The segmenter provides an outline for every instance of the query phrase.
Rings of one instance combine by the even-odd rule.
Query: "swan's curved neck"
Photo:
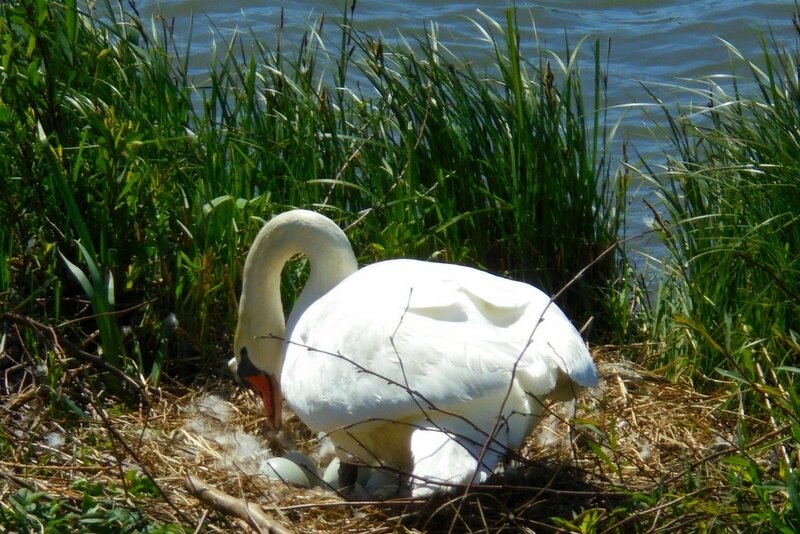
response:
[[[345,278],[357,270],[357,263],[348,239],[342,230],[334,223],[322,215],[302,210],[297,210],[275,217],[262,228],[252,245],[244,266],[242,294],[239,311],[239,324],[255,336],[285,337],[287,331],[310,305],[329,291]],[[308,280],[289,317],[288,325],[284,323],[283,307],[280,294],[280,280],[283,267],[295,255],[306,255],[310,264],[310,272]],[[254,365],[266,370],[267,362],[253,361]],[[273,347],[270,353],[280,353],[280,347]],[[272,367],[279,362],[270,362]]]

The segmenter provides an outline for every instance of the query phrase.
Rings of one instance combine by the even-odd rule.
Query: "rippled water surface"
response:
[[[754,61],[760,57],[760,31],[774,34],[779,42],[794,47],[792,23],[793,2],[708,0],[572,1],[549,0],[541,2],[517,2],[523,39],[533,42],[534,32],[546,47],[563,54],[567,38],[572,45],[584,37],[611,43],[608,96],[611,106],[650,101],[641,84],[681,84],[685,78],[696,78],[711,74],[746,73],[746,69],[731,65],[731,55],[720,39],[728,41]],[[285,25],[282,39],[286,43],[298,42],[306,25],[324,13],[328,25],[340,20],[344,2],[329,0],[283,2],[186,0],[139,0],[136,4],[143,16],[160,15],[175,20],[176,35],[181,39],[188,35],[190,20],[193,16],[191,66],[200,75],[207,69],[212,41],[228,38],[237,30],[252,31],[269,45],[273,44],[283,8]],[[482,20],[481,12],[497,20],[504,20],[506,3],[486,1],[412,1],[358,0],[354,24],[358,30],[390,40],[400,35],[419,36],[434,22],[440,38],[462,60],[485,61],[489,52],[472,20]],[[653,140],[650,126],[641,113],[629,112],[623,117],[618,138],[627,137],[639,152],[657,155],[667,147]],[[644,230],[648,213],[641,200],[632,194],[629,234]],[[327,36],[333,40],[338,35],[330,25]]]
[[[793,2],[700,0],[696,1],[550,1],[518,4],[520,24],[525,32],[535,25],[540,41],[555,51],[564,50],[565,34],[573,44],[585,36],[612,41],[610,74],[617,83],[610,87],[612,99],[620,102],[643,99],[637,81],[675,82],[678,78],[729,72],[729,54],[719,39],[726,39],[750,57],[757,58],[760,48],[758,30],[773,31],[779,39],[783,37],[791,44]],[[297,41],[307,24],[323,14],[332,22],[340,20],[344,2],[331,0],[285,2],[185,0],[138,0],[137,5],[146,18],[156,13],[174,19],[178,35],[187,35],[191,15],[194,19],[193,38],[193,65],[201,71],[214,34],[228,37],[236,30],[252,30],[268,44],[273,42],[282,9],[285,20],[284,42]],[[420,35],[433,22],[437,23],[439,35],[461,58],[481,60],[488,52],[471,20],[482,20],[479,11],[497,20],[504,20],[506,6],[501,2],[479,1],[466,2],[358,0],[355,14],[356,27],[360,30],[390,39],[399,35]],[[335,32],[330,28],[329,34],[333,39]]]

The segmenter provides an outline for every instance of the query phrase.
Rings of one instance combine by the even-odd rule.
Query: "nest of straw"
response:
[[[732,417],[726,411],[727,397],[702,395],[686,385],[669,382],[621,359],[617,351],[594,351],[601,377],[600,387],[582,392],[575,404],[555,405],[523,449],[486,484],[425,500],[349,501],[331,490],[299,488],[257,474],[260,457],[295,447],[314,457],[320,447],[317,439],[295,418],[290,418],[282,435],[267,434],[257,399],[227,378],[192,385],[170,384],[144,392],[138,405],[122,404],[103,393],[92,365],[68,361],[56,344],[54,355],[65,370],[57,382],[44,383],[48,370],[32,367],[21,348],[3,351],[2,439],[6,445],[0,461],[0,502],[24,488],[64,501],[79,513],[89,484],[105,488],[103,506],[139,510],[150,522],[180,524],[198,532],[261,531],[332,532],[531,532],[558,531],[592,513],[594,523],[611,530],[679,530],[693,519],[677,507],[681,499],[724,492],[726,481],[716,463],[732,448]],[[271,523],[264,528],[232,517],[186,488],[188,474],[242,502],[257,504]],[[631,513],[613,514],[619,503],[638,493],[652,496]],[[687,492],[687,476],[696,490]],[[142,480],[151,491],[141,491]]]

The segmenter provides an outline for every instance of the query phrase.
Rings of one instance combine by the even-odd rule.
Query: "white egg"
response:
[[[258,472],[271,480],[279,480],[304,487],[311,487],[305,471],[298,465],[290,459],[279,457],[274,457],[262,463]]]
[[[300,467],[304,472],[311,486],[317,486],[322,485],[323,479],[315,462],[309,457],[298,451],[290,451],[283,455],[283,458],[290,460]]]

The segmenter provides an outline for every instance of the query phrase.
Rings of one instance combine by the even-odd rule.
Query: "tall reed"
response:
[[[561,290],[577,273],[615,244],[624,220],[625,179],[616,174],[605,117],[604,85],[599,42],[590,51],[594,62],[589,69],[593,85],[591,107],[586,107],[581,75],[580,47],[567,51],[564,58],[537,48],[532,29],[523,33],[512,10],[508,10],[505,26],[486,18],[480,28],[490,49],[488,63],[481,71],[450,53],[431,30],[414,48],[411,44],[389,48],[368,40],[359,42],[367,57],[358,65],[380,94],[377,105],[389,115],[394,131],[384,142],[393,148],[383,151],[394,174],[385,178],[373,172],[370,188],[401,182],[404,199],[418,195],[414,210],[384,210],[385,224],[416,224],[423,238],[430,235],[428,250],[439,250],[451,259],[479,263],[492,270],[535,283],[551,293]],[[613,285],[620,274],[614,253],[608,255],[567,291],[559,302],[583,321],[592,314],[605,329],[621,320],[610,316],[608,303],[602,292]],[[532,60],[524,59],[522,50],[532,50]]]

